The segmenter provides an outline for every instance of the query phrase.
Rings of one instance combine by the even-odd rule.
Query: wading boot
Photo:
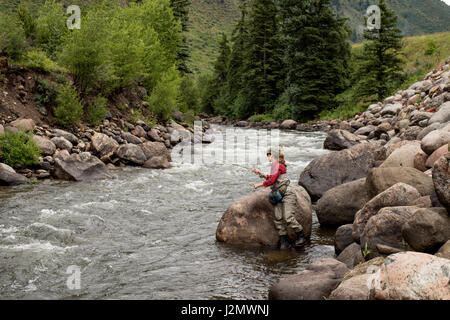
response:
[[[306,240],[304,236],[304,232],[303,230],[299,232],[297,232],[297,238],[295,242],[295,247],[298,248],[302,247],[305,244]]]
[[[279,249],[282,250],[286,250],[290,248],[290,245],[288,240],[288,236],[287,235],[283,235],[281,236],[280,237],[280,244]]]

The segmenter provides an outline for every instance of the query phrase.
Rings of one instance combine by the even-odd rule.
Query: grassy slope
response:
[[[404,39],[403,58],[405,62],[403,69],[407,79],[399,89],[406,89],[413,83],[420,80],[429,72],[437,66],[441,62],[450,57],[450,32],[439,33],[428,35],[408,37]],[[355,104],[351,99],[351,89],[340,95],[342,103],[340,107],[333,111],[325,111],[320,114],[320,119],[334,119],[338,118],[343,119],[352,117],[355,113],[365,111],[366,105],[362,104]],[[429,55],[425,54],[431,43],[436,45],[437,49],[433,54]],[[362,44],[354,44],[351,51],[356,52],[362,50]]]

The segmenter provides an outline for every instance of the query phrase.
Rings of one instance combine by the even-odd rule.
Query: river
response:
[[[313,216],[313,232],[311,242],[302,250],[279,254],[278,250],[236,247],[216,242],[215,233],[219,220],[232,202],[253,191],[251,185],[260,181],[250,170],[251,166],[237,165],[232,162],[206,165],[175,163],[173,168],[166,170],[153,170],[129,167],[113,173],[114,179],[88,183],[50,182],[15,188],[0,187],[0,299],[266,299],[269,286],[280,278],[296,273],[312,262],[334,254],[333,231],[320,228],[317,218]],[[303,168],[313,159],[328,152],[321,147],[327,134],[321,132],[307,133],[289,131],[277,132],[287,161],[289,178],[296,183]],[[211,144],[203,145],[204,151],[221,147],[217,140]],[[256,129],[236,129],[243,135],[260,131]],[[215,135],[219,135],[226,127],[214,126]],[[268,163],[259,168],[268,172]],[[236,143],[237,150],[243,146]]]

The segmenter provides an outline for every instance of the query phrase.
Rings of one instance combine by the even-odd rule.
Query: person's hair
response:
[[[284,155],[281,151],[279,154],[279,160],[278,158],[279,163],[281,163],[285,166],[286,166],[285,157],[284,159]]]

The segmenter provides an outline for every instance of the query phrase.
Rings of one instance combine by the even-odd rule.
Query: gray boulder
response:
[[[126,141],[131,144],[137,145],[142,143],[141,139],[134,135],[128,132],[122,132],[121,137]]]
[[[361,142],[361,139],[357,136],[345,130],[335,129],[328,132],[328,135],[324,142],[324,149],[338,151],[349,148]]]
[[[338,255],[347,247],[353,243],[354,241],[352,236],[353,226],[352,224],[348,224],[340,226],[337,230],[336,229],[334,244],[335,249],[335,253]]]
[[[360,245],[356,243],[353,243],[350,245],[341,252],[337,258],[338,261],[345,263],[348,268],[351,269],[357,265],[362,262],[364,262],[364,259],[362,254]]]
[[[439,108],[437,112],[431,117],[428,123],[429,125],[435,123],[445,123],[449,121],[450,121],[450,101],[443,103]]]
[[[414,168],[402,167],[398,167],[396,168],[375,168],[371,169],[366,179],[366,189],[369,199],[371,199],[382,192],[394,185],[401,182],[412,186],[419,191],[422,196],[433,195],[435,194],[432,178],[426,174]]]
[[[285,120],[281,123],[280,128],[281,129],[295,129],[297,125],[297,122],[293,120]]]
[[[91,141],[91,145],[93,150],[100,158],[112,156],[119,146],[119,144],[112,138],[102,133],[95,133],[93,137],[92,135]]]
[[[444,128],[444,129],[435,130],[427,134],[421,141],[421,147],[423,151],[429,155],[430,155],[436,150],[442,146],[450,142],[450,128],[448,129]]]
[[[34,137],[33,135],[33,140],[41,151],[42,155],[47,156],[52,156],[56,151],[56,145],[50,140],[41,136],[39,136],[35,135]]]
[[[416,251],[431,253],[435,252],[446,242],[450,239],[450,220],[445,209],[443,208],[434,208],[430,209],[421,209],[416,211],[403,227],[402,234],[409,245]]]
[[[450,179],[450,152],[443,156],[434,164],[432,172],[433,186],[434,184],[435,191],[440,203],[447,209],[448,213],[450,213],[450,189],[449,185]]]
[[[366,179],[362,178],[357,180],[340,185],[333,188],[324,193],[322,197],[318,201],[316,207],[316,214],[321,225],[331,225],[337,226],[353,222],[356,212],[361,209],[368,200],[367,194],[365,190],[365,183]]]
[[[356,242],[360,242],[360,236],[364,231],[366,224],[373,216],[377,214],[379,210],[386,207],[407,206],[412,206],[415,200],[421,197],[420,193],[413,187],[404,183],[397,183],[391,187],[376,196],[366,203],[362,209],[357,212],[353,225],[353,230],[352,234],[353,238]]]
[[[340,151],[335,151],[320,157],[310,162],[300,175],[299,184],[305,188],[313,200],[319,199],[327,191],[339,185],[366,177],[370,169],[376,165],[375,156],[376,151],[379,147],[379,144],[367,143],[356,145],[350,148]]]
[[[65,150],[55,154],[54,158],[55,160],[55,164],[53,172],[53,176],[58,179],[73,181],[91,181],[112,178],[108,173],[108,170],[104,163],[96,157],[87,152],[84,152],[80,154],[75,154],[69,155],[67,151]]]
[[[14,169],[7,165],[2,163],[0,163],[0,186],[14,186],[26,184],[30,184],[30,181],[25,177],[21,175],[16,173]]]
[[[409,167],[414,168],[414,159],[417,153],[421,152],[420,141],[408,141],[408,143],[393,151],[389,156],[379,167]]]
[[[52,131],[55,137],[63,137],[74,145],[76,145],[79,143],[79,139],[73,134],[69,132],[59,129],[53,129]]]
[[[71,151],[73,147],[72,143],[63,137],[53,137],[51,140],[51,141],[56,147],[57,148],[61,150],[66,150],[70,152]]]
[[[144,153],[140,147],[134,144],[128,143],[130,144],[121,145],[115,152],[118,157],[122,160],[130,164],[138,165],[142,166],[145,162],[147,159]]]
[[[233,244],[257,246],[277,246],[279,238],[278,233],[273,222],[275,218],[274,211],[274,207],[269,201],[269,190],[261,190],[244,197],[232,203],[222,217],[216,231],[216,238],[219,242],[223,242]],[[293,188],[297,196],[297,205],[295,216],[298,222],[302,225],[306,237],[309,238],[311,234],[312,224],[312,209],[311,200],[306,191],[302,187],[291,184],[289,188]],[[295,234],[292,230],[288,230],[290,238],[295,240]]]
[[[347,271],[347,266],[343,263],[337,260],[328,258],[314,263],[307,266],[305,270],[295,275],[281,280],[269,288],[269,300],[322,300],[330,295],[332,291],[338,287]]]

